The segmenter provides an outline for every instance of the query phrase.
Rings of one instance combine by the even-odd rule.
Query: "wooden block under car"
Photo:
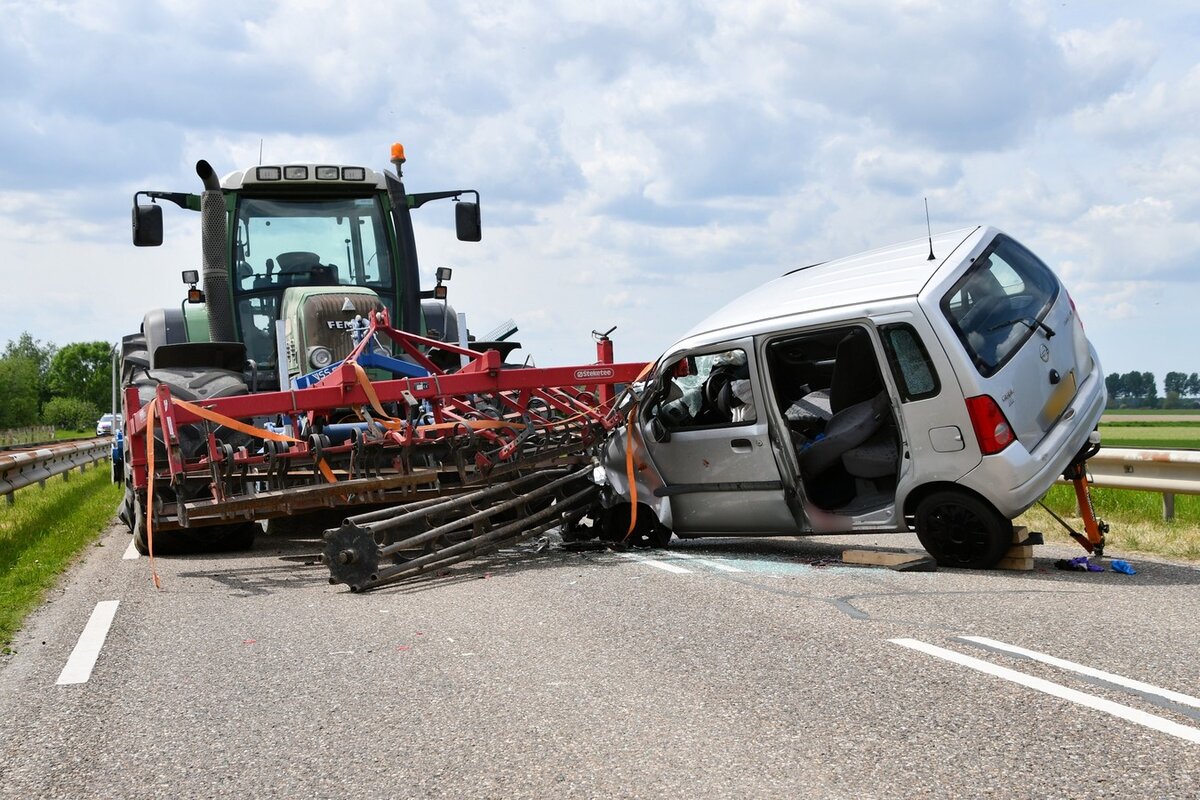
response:
[[[1040,543],[1041,535],[1037,533],[1031,534],[1026,526],[1014,526],[1013,531],[1012,545],[1001,560],[996,565],[995,569],[1026,571],[1033,569],[1033,543]]]
[[[898,551],[855,549],[843,550],[842,559],[843,563],[878,566],[894,566],[929,557],[924,551]]]

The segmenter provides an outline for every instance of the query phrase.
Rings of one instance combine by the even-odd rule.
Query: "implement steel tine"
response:
[[[580,479],[591,472],[592,468],[588,468],[563,476],[545,485],[486,508],[473,514],[460,518],[382,548],[379,553],[383,556],[392,555],[405,549],[409,549],[432,540],[443,534],[486,519],[499,513],[510,510],[524,503],[553,493],[555,489],[572,481]],[[381,530],[382,524],[372,529],[376,531]],[[540,477],[545,473],[534,473]],[[391,526],[390,522],[385,524]]]
[[[393,518],[374,521],[364,526],[376,533],[380,533],[409,523],[416,517],[435,512],[440,514],[459,509],[473,507],[473,503],[480,499],[486,499],[501,495],[512,490],[515,485],[528,483],[545,476],[543,472],[534,472],[506,483],[496,485],[469,494],[446,500],[440,504],[410,512],[405,505],[401,507]],[[563,471],[554,471],[559,475]]]
[[[412,561],[389,569],[379,581],[363,588],[373,588],[386,582],[389,583],[414,577],[421,574],[477,558],[488,553],[494,552],[505,546],[517,543],[562,524],[560,520],[552,519],[532,528],[514,533],[503,538],[480,543],[479,547],[467,552],[460,553],[412,567]],[[430,555],[441,556],[447,551],[444,550]]]
[[[451,557],[461,556],[473,557],[479,553],[481,547],[492,545],[507,539],[518,538],[526,531],[533,530],[548,522],[559,525],[559,515],[581,502],[589,500],[599,489],[595,486],[589,486],[554,505],[535,513],[526,519],[518,521],[482,535],[402,564],[379,571],[369,583],[359,588],[372,588],[408,575],[427,570],[436,564],[448,564]]]
[[[446,502],[452,498],[442,497],[436,497],[405,504],[398,508],[394,507],[367,512],[345,518],[343,522],[360,525],[393,517],[400,512],[413,512]]]

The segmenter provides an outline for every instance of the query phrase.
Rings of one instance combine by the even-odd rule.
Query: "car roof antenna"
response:
[[[927,231],[929,239],[930,251],[927,260],[931,261],[936,259],[933,250],[931,230],[927,196],[924,199],[927,222]]]

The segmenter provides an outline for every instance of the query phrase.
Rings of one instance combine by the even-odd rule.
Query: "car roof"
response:
[[[945,265],[950,271],[959,265],[978,240],[995,233],[995,229],[975,226],[936,235],[904,242],[793,270],[738,297],[697,324],[682,340],[757,322],[825,309],[865,304],[918,294],[936,272]],[[968,248],[961,247],[969,240],[974,240]],[[929,261],[931,244],[935,258]]]

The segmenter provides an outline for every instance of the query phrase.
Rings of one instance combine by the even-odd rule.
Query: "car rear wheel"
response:
[[[1012,537],[1012,523],[989,504],[978,498],[961,491],[944,490],[931,493],[919,502],[916,513],[916,532],[921,544],[942,566],[977,569],[991,568],[1002,559],[1011,545]]]

